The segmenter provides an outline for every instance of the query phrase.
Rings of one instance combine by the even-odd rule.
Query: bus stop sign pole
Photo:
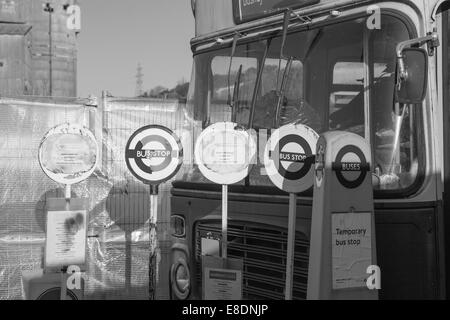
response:
[[[157,227],[158,201],[158,193],[159,185],[150,185],[150,219],[149,217],[150,246],[152,249],[149,258],[149,300],[155,300],[156,286],[156,279],[155,268],[157,261],[157,233],[156,235]]]
[[[228,185],[222,185],[222,257],[226,259],[227,258],[227,254],[228,232]]]
[[[289,193],[288,227],[286,260],[286,272],[285,295],[285,300],[293,300],[293,293],[295,250],[297,203],[297,194],[312,188],[313,184],[314,174],[313,166],[314,162],[315,147],[319,136],[310,128],[304,125],[298,124],[288,124],[273,132],[266,146],[264,157],[266,172],[273,183],[280,189]]]
[[[378,300],[378,293],[368,282],[371,277],[370,270],[379,269],[376,264],[375,220],[374,216],[372,174],[370,169],[371,155],[371,148],[365,139],[354,133],[337,131],[324,133],[318,140],[315,169],[315,182],[313,202],[307,296],[308,300]]]
[[[128,169],[134,176],[145,184],[149,185],[150,216],[149,221],[149,238],[150,244],[149,267],[149,299],[154,300],[156,296],[156,268],[158,252],[157,226],[158,204],[158,191],[159,185],[168,181],[175,176],[180,169],[183,161],[183,148],[180,139],[169,129],[165,127],[157,125],[150,125],[141,128],[134,132],[129,139],[125,148],[125,159]]]
[[[288,234],[287,252],[286,267],[286,281],[285,296],[285,300],[292,300],[293,292],[293,284],[294,262],[294,255],[296,230],[296,217],[297,195],[294,193],[290,193],[289,206]]]

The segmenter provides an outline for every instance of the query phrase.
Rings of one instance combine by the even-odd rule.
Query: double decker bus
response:
[[[380,299],[444,299],[450,283],[446,272],[450,263],[450,179],[449,13],[450,2],[440,0],[394,0],[388,1],[348,0],[192,0],[196,24],[196,36],[191,42],[194,60],[191,84],[186,109],[199,132],[213,123],[232,120],[244,127],[258,132],[259,154],[264,150],[266,140],[264,133],[290,123],[306,124],[320,134],[332,130],[353,132],[365,138],[372,150],[374,206],[376,221],[377,261],[381,269],[382,288],[379,292]],[[277,189],[262,172],[261,156],[246,180],[229,187],[228,257],[243,259],[243,293],[245,299],[284,299],[285,291],[288,211],[288,195]],[[172,265],[170,273],[172,299],[202,299],[202,273],[201,256],[215,246],[205,247],[221,239],[221,189],[204,178],[194,164],[173,184],[171,204],[173,230]],[[313,189],[299,195],[297,206],[293,292],[293,299],[307,299],[307,289]],[[410,72],[414,77],[421,78],[426,93],[423,99],[411,99],[410,103],[398,103],[399,78],[408,72],[401,63],[401,49],[407,45],[426,53],[424,73]],[[408,94],[421,94],[412,90]]]

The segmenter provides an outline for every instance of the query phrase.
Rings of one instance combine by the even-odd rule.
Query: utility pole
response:
[[[49,18],[49,96],[53,96],[53,63],[52,59],[53,55],[52,32],[52,15],[54,11],[54,9],[49,2],[47,2],[44,7],[44,11],[49,13]]]
[[[144,75],[143,73],[143,69],[140,63],[138,65],[136,79],[136,90],[135,94],[137,98],[138,97],[142,96],[143,92],[143,79]]]

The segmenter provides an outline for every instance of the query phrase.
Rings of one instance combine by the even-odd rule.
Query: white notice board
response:
[[[205,282],[204,286],[205,292],[205,300],[242,300],[242,271],[238,270],[221,269],[217,269],[205,268]]]
[[[72,211],[48,211],[47,222],[47,232],[45,256],[45,264],[46,268],[52,268],[76,265],[80,266],[85,264],[86,256],[87,219],[87,214],[86,210],[74,210]]]
[[[366,280],[368,276],[366,272],[368,267],[372,264],[372,254],[371,213],[334,213],[332,216],[332,257],[333,279],[333,290],[341,289],[366,287]]]
[[[222,258],[215,256],[203,256],[202,258],[203,300],[242,300],[243,286],[243,260],[240,259]]]

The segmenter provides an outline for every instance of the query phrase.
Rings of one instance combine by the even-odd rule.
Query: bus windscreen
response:
[[[279,13],[284,10],[289,8],[293,9],[307,6],[319,3],[321,0],[233,0],[234,14],[235,21],[237,24],[246,22],[267,16],[272,15]]]

